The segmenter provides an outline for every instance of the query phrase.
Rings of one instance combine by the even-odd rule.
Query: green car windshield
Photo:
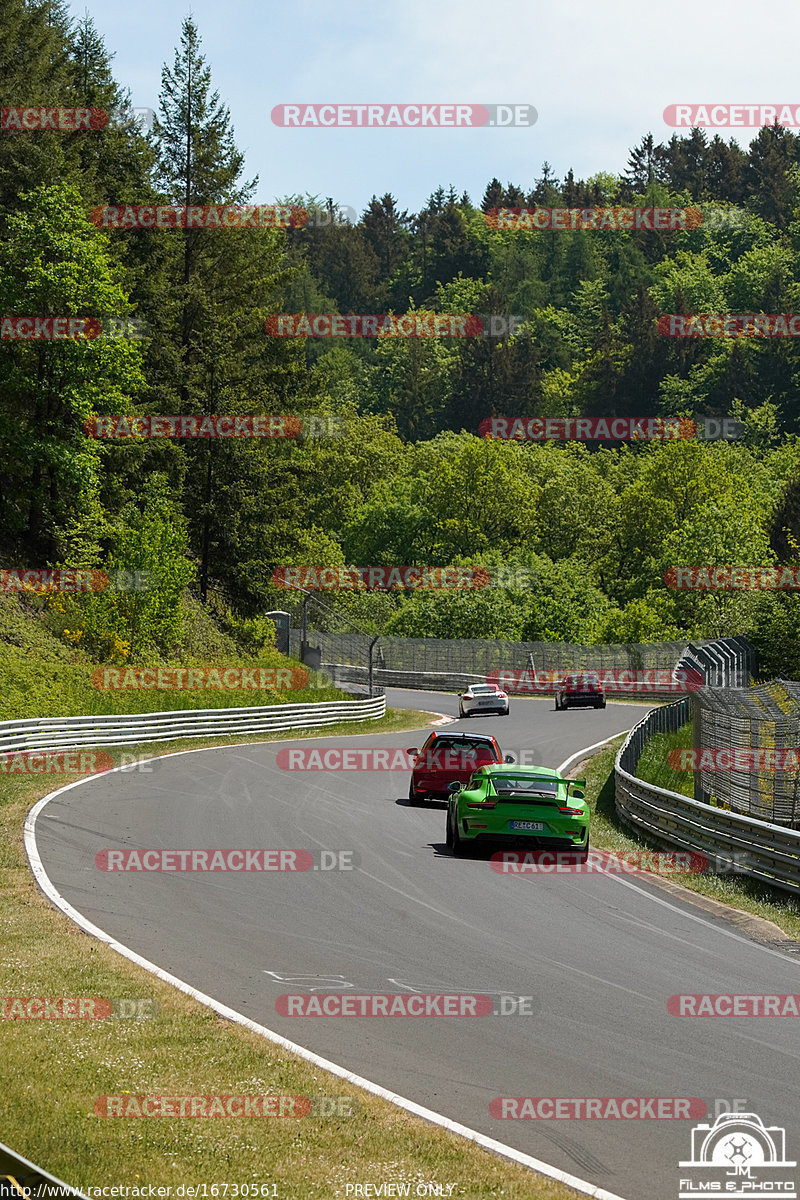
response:
[[[509,774],[507,775],[494,775],[490,777],[493,788],[498,795],[526,794],[550,796],[557,796],[560,780],[550,777],[537,777]]]

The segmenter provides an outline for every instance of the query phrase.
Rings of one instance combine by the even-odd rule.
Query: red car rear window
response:
[[[472,770],[479,766],[500,761],[500,757],[491,745],[484,743],[472,743],[463,739],[438,738],[423,749],[421,764],[432,768],[456,770]]]

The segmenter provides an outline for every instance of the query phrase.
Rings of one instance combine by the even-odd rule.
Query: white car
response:
[[[484,684],[472,684],[465,693],[459,695],[459,716],[463,718],[468,717],[480,712],[495,713],[502,715],[509,715],[509,699],[507,694],[499,689],[496,685]]]

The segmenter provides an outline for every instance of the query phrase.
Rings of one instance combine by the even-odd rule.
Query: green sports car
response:
[[[480,842],[524,843],[527,848],[572,851],[570,857],[584,862],[588,856],[590,812],[584,797],[585,781],[564,779],[552,768],[498,764],[477,768],[466,785],[457,782],[451,783],[448,804],[446,842],[454,855],[464,854],[468,846]]]

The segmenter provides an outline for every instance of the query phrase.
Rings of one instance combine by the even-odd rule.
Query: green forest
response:
[[[61,642],[96,662],[134,663],[193,654],[261,654],[273,644],[270,609],[298,610],[300,597],[274,586],[272,573],[283,565],[484,565],[493,583],[476,591],[319,593],[331,610],[315,617],[336,629],[337,613],[371,633],[592,643],[676,640],[744,633],[757,645],[763,672],[800,677],[800,622],[794,593],[772,591],[676,591],[664,582],[676,565],[796,563],[800,549],[800,357],[793,337],[664,338],[657,325],[662,313],[800,313],[800,138],[780,126],[764,127],[746,148],[698,130],[660,145],[649,133],[632,149],[625,173],[558,180],[546,162],[517,184],[490,178],[482,197],[471,198],[438,181],[422,211],[409,213],[380,188],[354,221],[333,197],[270,194],[269,180],[247,179],[231,113],[213,85],[213,63],[191,18],[177,28],[174,61],[164,64],[156,121],[145,132],[89,14],[76,22],[61,3],[0,0],[3,104],[97,108],[110,114],[103,129],[0,132],[0,317],[133,318],[148,335],[62,341],[4,339],[0,348],[0,567],[59,566],[147,573],[148,588],[77,596],[23,596],[13,602],[37,613]],[[617,444],[502,441],[479,436],[480,421],[492,416],[734,418],[744,434],[735,441],[692,439]],[[281,313],[411,313],[515,315],[515,332],[496,337],[286,338],[267,334],[267,319]],[[97,439],[84,426],[99,414],[337,416],[340,435],[275,439]],[[303,206],[309,223],[286,229],[103,229],[90,222],[91,209],[108,205],[275,204]],[[485,215],[497,207],[698,207],[704,222],[686,231],[500,230]]]

